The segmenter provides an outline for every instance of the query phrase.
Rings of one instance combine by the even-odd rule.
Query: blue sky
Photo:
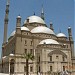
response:
[[[75,38],[74,31],[74,22],[75,24],[74,17],[74,11],[75,13],[74,9],[75,5],[74,7],[74,2],[75,0],[10,0],[10,8],[9,17],[8,32],[8,37],[9,37],[11,32],[15,29],[16,25],[16,17],[20,14],[22,18],[22,25],[24,21],[28,16],[32,16],[34,13],[34,11],[36,15],[39,16],[40,16],[41,11],[42,7],[42,3],[43,5],[45,17],[45,21],[48,27],[49,27],[50,22],[53,22],[53,25],[55,33],[57,34],[59,31],[60,30],[68,36],[68,32],[67,31],[69,25],[70,27],[71,25],[72,29],[73,38]],[[6,0],[0,0],[0,56],[1,54],[1,48],[3,40],[4,24],[5,9],[6,7]]]

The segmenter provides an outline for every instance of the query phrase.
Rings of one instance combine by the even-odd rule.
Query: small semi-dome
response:
[[[22,28],[21,26],[21,31],[30,31],[27,27],[23,26]],[[10,36],[14,36],[16,32],[16,30],[14,30],[10,35]]]
[[[51,34],[55,35],[55,34],[52,30],[47,27],[43,26],[37,26],[39,27],[35,27],[35,28],[31,30],[31,33],[44,33]]]
[[[10,36],[14,36],[16,31],[14,30],[10,35]]]
[[[18,14],[17,18],[21,18],[20,14],[19,16]]]
[[[29,19],[29,23],[38,23],[45,24],[44,20],[40,17],[38,16],[33,15],[33,16],[28,17],[27,19]],[[24,23],[25,24],[27,20],[25,20]]]
[[[30,31],[27,27],[23,26],[22,28],[21,26],[21,30]]]
[[[65,37],[67,36],[63,33],[59,33],[58,32],[57,37]]]
[[[39,44],[59,44],[56,40],[50,39],[44,39],[46,40],[42,40]]]

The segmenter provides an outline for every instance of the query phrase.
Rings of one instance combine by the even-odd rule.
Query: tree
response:
[[[25,53],[21,56],[26,59],[26,75],[28,75],[29,69],[29,60],[33,60],[34,58],[34,56],[30,53]]]

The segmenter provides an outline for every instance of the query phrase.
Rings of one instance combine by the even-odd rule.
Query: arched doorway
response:
[[[10,74],[13,74],[14,72],[14,67],[15,61],[16,60],[12,59],[10,61]]]

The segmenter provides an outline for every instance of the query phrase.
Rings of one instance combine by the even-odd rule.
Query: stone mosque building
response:
[[[54,30],[53,25],[54,24],[50,23],[50,28],[48,28],[46,24],[44,18],[44,14],[43,9],[42,7],[41,17],[35,15],[35,14],[31,16],[27,17],[27,19],[25,20],[23,25],[21,25],[21,16],[19,15],[16,19],[16,26],[15,30],[11,33],[10,37],[8,39],[7,37],[8,18],[9,10],[9,0],[7,0],[6,11],[4,22],[4,40],[2,46],[2,62],[0,62],[0,72],[7,73],[9,73],[11,75],[26,75],[26,59],[22,57],[22,54],[26,54],[29,53],[33,55],[34,56],[34,60],[29,60],[29,75],[75,75],[75,66],[74,49],[74,42],[72,36],[72,31],[71,27],[68,27],[68,38],[64,33],[60,32],[57,34],[55,34]],[[7,43],[7,38],[8,40],[8,42]]]

